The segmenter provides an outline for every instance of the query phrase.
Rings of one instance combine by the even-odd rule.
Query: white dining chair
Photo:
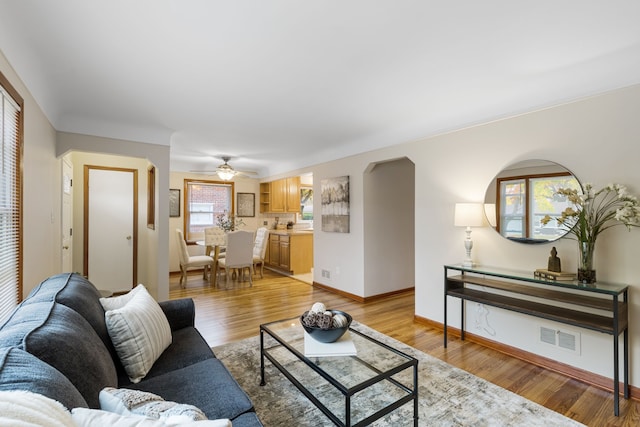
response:
[[[269,237],[269,232],[266,227],[262,227],[257,229],[253,250],[253,263],[254,273],[255,273],[258,265],[260,265],[260,277],[263,278],[263,271],[267,246]]]
[[[230,273],[232,269],[238,270],[238,280],[244,277],[245,268],[248,268],[250,273],[249,278],[250,286],[252,286],[253,266],[253,233],[249,231],[241,230],[227,233],[227,246],[224,258],[219,259],[216,268],[217,280],[219,281],[219,275],[224,268],[226,276],[226,283],[228,288],[230,277]]]
[[[181,274],[180,283],[182,288],[186,288],[187,274],[188,269],[193,268],[204,268],[203,278],[206,280],[207,274],[211,275],[214,267],[214,258],[206,255],[191,255],[189,254],[186,242],[180,229],[176,229],[176,237],[179,248],[179,254]]]

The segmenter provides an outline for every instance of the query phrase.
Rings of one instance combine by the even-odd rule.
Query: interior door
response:
[[[100,289],[115,292],[129,291],[136,283],[137,228],[135,227],[137,214],[137,170],[85,166],[85,274],[93,284]]]
[[[62,163],[62,196],[61,233],[61,272],[73,272],[73,232],[72,228],[73,220],[73,190],[72,185],[73,169],[73,165],[67,158],[63,158]]]

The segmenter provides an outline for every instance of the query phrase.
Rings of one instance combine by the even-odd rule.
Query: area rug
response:
[[[532,426],[581,426],[583,425],[511,392],[446,363],[354,321],[353,328],[419,359],[418,387],[419,393],[419,426],[497,426]],[[265,369],[266,385],[260,387],[260,349],[259,336],[212,348],[216,355],[225,365],[253,401],[257,414],[266,427],[279,426],[332,426],[332,422],[319,410],[267,360]],[[408,403],[371,425],[379,427],[413,426],[413,403]],[[344,399],[336,392],[336,405],[341,405]]]

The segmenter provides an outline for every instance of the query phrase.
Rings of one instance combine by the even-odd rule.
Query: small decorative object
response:
[[[287,224],[287,227],[285,228],[289,229],[293,229],[293,225],[294,225],[293,221],[289,221]]]
[[[579,253],[578,266],[578,280],[587,284],[596,282],[596,274],[594,266],[594,256],[596,239],[604,231],[616,225],[624,225],[628,228],[640,226],[640,204],[635,196],[627,194],[627,190],[625,186],[618,184],[610,184],[599,190],[594,192],[592,185],[587,183],[583,186],[582,195],[577,190],[561,188],[555,192],[559,195],[566,196],[573,206],[564,210],[559,218],[555,218],[558,224],[573,234],[578,242]],[[548,214],[540,221],[544,226],[553,219]]]
[[[534,277],[542,280],[557,281],[572,281],[576,279],[576,274],[567,272],[556,272],[550,271],[546,269],[537,269],[534,273]]]
[[[337,341],[348,329],[352,321],[352,317],[345,312],[337,310],[327,310],[324,303],[316,302],[309,311],[307,311],[301,316],[300,320],[303,327],[308,334],[317,341],[325,343],[331,343]]]
[[[239,227],[245,225],[245,224],[241,218],[236,218],[233,214],[229,214],[226,210],[225,212],[216,215],[216,225],[222,229],[226,232],[233,231]]]
[[[548,260],[548,265],[547,270],[551,272],[561,272],[561,261],[559,257],[557,255],[557,251],[555,245],[550,252],[550,256]]]

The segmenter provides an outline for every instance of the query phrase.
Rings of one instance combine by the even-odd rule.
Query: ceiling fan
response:
[[[220,156],[224,163],[220,165],[213,171],[191,171],[193,172],[210,173],[212,172],[217,174],[220,179],[224,181],[228,181],[232,179],[237,175],[255,175],[258,173],[251,171],[240,171],[233,168],[233,167],[227,163],[232,158],[228,156]]]

